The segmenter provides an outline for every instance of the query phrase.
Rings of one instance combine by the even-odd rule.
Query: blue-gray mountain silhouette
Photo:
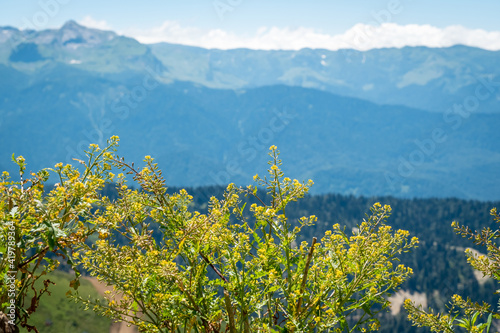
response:
[[[275,143],[282,152],[286,171],[298,179],[314,179],[316,192],[334,192],[371,195],[422,196],[500,199],[500,139],[499,84],[500,80],[499,53],[461,46],[440,49],[424,48],[381,49],[362,52],[351,50],[332,51],[304,49],[299,51],[211,50],[165,43],[146,45],[112,32],[86,28],[69,21],[59,30],[22,31],[12,28],[0,28],[0,165],[3,170],[16,171],[10,160],[12,153],[21,154],[27,158],[31,170],[82,157],[82,151],[91,142],[104,143],[107,137],[116,134],[122,138],[120,154],[138,162],[147,154],[156,157],[170,185],[190,186],[232,182],[247,184],[254,174],[266,168],[267,148]]]

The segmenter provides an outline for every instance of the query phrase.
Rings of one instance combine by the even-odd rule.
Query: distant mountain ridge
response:
[[[500,60],[500,51],[490,51],[464,46],[456,46],[445,48],[407,47],[400,49],[376,49],[368,51],[344,50],[335,51],[304,49],[297,51],[264,51],[244,49],[224,50],[208,49],[164,43],[144,45],[128,37],[120,36],[113,32],[86,28],[70,20],[60,30],[22,31],[12,28],[0,28],[0,46],[3,42],[0,63],[8,63],[12,51],[27,43],[36,44],[41,57],[39,66],[43,65],[43,59],[70,64],[85,69],[103,73],[139,70],[145,65],[162,68],[164,81],[169,82],[176,80],[189,81],[213,88],[232,89],[241,89],[280,84],[318,89],[342,95],[365,99],[380,104],[403,105],[438,112],[444,112],[456,103],[462,103],[465,96],[475,96],[478,86],[490,81],[496,92],[480,102],[477,112],[488,113],[500,112],[497,104],[500,99],[500,69],[497,65]],[[18,64],[17,68],[27,70]]]
[[[266,165],[266,152],[269,145],[276,144],[282,152],[286,170],[295,178],[315,180],[315,192],[413,197],[455,197],[489,200],[500,200],[500,167],[498,94],[499,68],[495,66],[499,53],[460,46],[444,49],[413,48],[372,50],[367,52],[311,50],[290,51],[212,50],[169,44],[143,45],[130,38],[68,22],[60,30],[22,31],[12,28],[0,28],[0,169],[15,172],[9,157],[14,153],[25,155],[32,170],[78,158],[90,142],[104,143],[107,137],[116,134],[122,138],[121,155],[138,162],[147,154],[156,157],[170,185],[193,186],[232,182],[247,184],[256,172],[262,173]],[[472,96],[478,100],[479,105],[471,111]],[[414,105],[425,105],[425,109],[439,112],[427,112]]]

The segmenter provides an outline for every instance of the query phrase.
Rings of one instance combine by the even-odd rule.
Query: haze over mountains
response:
[[[9,162],[12,153],[25,155],[31,171],[81,157],[81,151],[91,142],[105,143],[105,139],[115,134],[122,138],[119,154],[137,163],[147,154],[155,157],[171,185],[192,186],[232,182],[243,185],[249,183],[256,172],[264,174],[267,148],[273,143],[281,149],[285,170],[291,177],[315,180],[315,192],[330,192],[411,197],[455,197],[494,200],[500,199],[500,83],[499,52],[460,46],[436,49],[421,47],[370,50],[365,52],[350,50],[333,51],[304,49],[299,51],[211,50],[166,43],[147,45],[114,33],[85,28],[71,21],[58,30],[24,31],[6,27],[0,29],[0,169],[15,172],[13,164]]]

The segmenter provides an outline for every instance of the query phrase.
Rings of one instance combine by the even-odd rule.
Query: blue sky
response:
[[[68,20],[73,19],[85,25],[110,30],[136,38],[145,43],[165,41],[211,47],[228,48],[246,46],[253,48],[299,48],[304,46],[334,48],[351,44],[353,48],[365,49],[387,44],[394,46],[418,44],[436,46],[459,43],[470,44],[492,49],[500,49],[500,33],[491,35],[491,32],[500,32],[500,0],[469,1],[459,0],[320,0],[311,1],[257,0],[154,0],[142,2],[123,0],[96,1],[58,0],[41,0],[37,1],[1,0],[0,26],[8,25],[20,28],[46,29],[59,27]]]

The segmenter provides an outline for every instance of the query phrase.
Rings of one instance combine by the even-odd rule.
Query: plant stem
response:
[[[314,249],[314,247],[317,241],[317,237],[313,237],[311,246],[308,255],[305,267],[304,268],[303,276],[301,285],[300,289],[300,293],[301,295],[304,291],[307,280],[307,277]],[[296,310],[296,314],[298,315],[299,313],[302,301],[302,297],[300,297],[297,303]]]

